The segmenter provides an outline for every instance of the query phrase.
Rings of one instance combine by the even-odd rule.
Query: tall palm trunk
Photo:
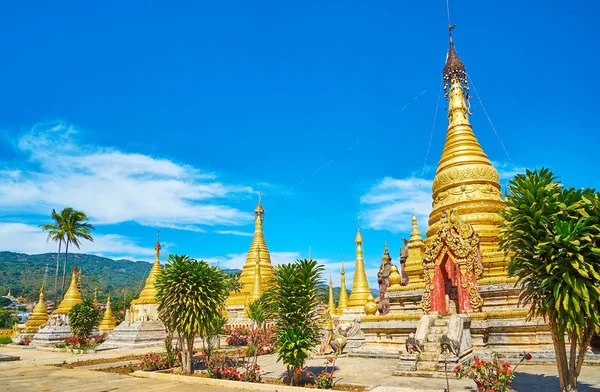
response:
[[[68,261],[68,254],[69,240],[66,240],[65,260],[63,266],[63,272],[62,285],[62,289],[61,294],[64,299],[65,289],[66,269]]]
[[[59,240],[59,245],[56,262],[55,280],[54,293],[54,307],[55,309],[57,305],[58,291],[58,286],[59,266],[59,262],[61,250],[62,240]]]

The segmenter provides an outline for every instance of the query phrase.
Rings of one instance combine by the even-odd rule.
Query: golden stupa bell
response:
[[[78,271],[75,265],[72,270],[72,277],[70,285],[68,289],[58,307],[51,314],[63,314],[67,315],[73,306],[77,304],[83,303],[83,300],[77,285],[77,277]]]
[[[341,315],[343,313],[344,309],[348,308],[348,297],[345,278],[345,272],[344,267],[342,262],[341,271],[340,270],[341,275],[341,285],[339,298],[338,305],[338,315]]]
[[[469,121],[468,93],[469,89],[465,66],[456,53],[451,35],[450,46],[446,64],[443,71],[444,88],[448,104],[448,126],[445,143],[432,186],[433,209],[429,217],[429,226],[426,232],[427,238],[425,242],[429,244],[438,233],[442,211],[453,209],[466,224],[470,224],[479,235],[483,261],[486,277],[506,274],[502,255],[498,247],[499,226],[503,221],[498,214],[504,207],[498,173],[483,150],[474,134]]]
[[[356,251],[356,258],[352,289],[348,302],[348,308],[358,308],[362,309],[366,303],[370,294],[370,291],[366,275],[364,258],[363,253],[363,239],[359,228],[355,237]]]
[[[155,261],[152,267],[146,280],[145,285],[140,294],[138,298],[132,301],[133,304],[156,304],[156,295],[157,291],[155,285],[156,278],[161,271],[160,256],[161,244],[158,237],[154,248],[155,250]]]
[[[25,333],[35,333],[38,331],[38,327],[45,324],[48,320],[47,307],[45,303],[45,297],[44,293],[45,291],[43,283],[40,290],[39,300],[33,309],[31,314],[29,318],[25,324],[25,326],[22,332]]]
[[[106,308],[102,320],[98,327],[99,330],[105,332],[114,330],[116,326],[116,323],[113,317],[113,316],[110,303],[110,297],[109,295],[107,299]]]
[[[246,306],[246,298],[257,295],[253,293],[256,273],[257,269],[260,268],[260,278],[261,282],[260,289],[260,296],[268,287],[273,278],[273,267],[271,263],[270,255],[264,237],[263,229],[264,211],[260,196],[258,203],[254,211],[255,219],[255,229],[253,238],[239,279],[243,286],[239,292],[231,294],[226,301],[226,306]],[[259,259],[258,263],[256,262],[257,254]]]
[[[335,316],[336,314],[336,307],[333,290],[332,281],[331,276],[330,275],[329,288],[328,309],[330,316]]]

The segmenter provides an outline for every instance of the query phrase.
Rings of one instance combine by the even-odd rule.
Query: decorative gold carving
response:
[[[388,288],[388,292],[391,291],[410,291],[415,290],[422,289],[426,286],[424,282],[420,282],[418,283],[413,283],[406,286],[399,286],[401,287],[396,286]]]
[[[422,315],[420,314],[390,314],[383,316],[365,316],[361,317],[361,322],[386,321],[392,321],[415,320],[419,320]]]
[[[509,310],[505,311],[496,311],[488,312],[474,313],[469,316],[473,319],[478,319],[501,318],[516,318],[527,317],[529,311],[525,310]]]
[[[479,278],[483,275],[483,268],[480,261],[479,238],[470,224],[464,222],[452,209],[447,214],[443,214],[437,235],[433,241],[425,250],[423,262],[425,290],[422,300],[422,308],[427,314],[431,309],[430,293],[434,290],[429,270],[434,265],[439,266],[446,258],[455,264],[459,265],[459,269],[462,276],[462,288],[468,290],[471,305],[474,311],[480,311],[483,304],[483,300],[476,287],[472,277]]]
[[[498,171],[490,164],[467,164],[456,167],[453,167],[440,172],[436,175],[432,185],[434,196],[438,191],[440,197],[444,192],[445,188],[449,186],[454,187],[457,183],[464,182],[478,182],[484,180],[492,183],[476,184],[477,185],[491,186],[496,189],[500,198],[501,198]],[[480,188],[489,194],[490,194],[494,191],[490,188]],[[450,193],[459,191],[453,190]],[[465,186],[468,184],[464,184],[460,186]]]

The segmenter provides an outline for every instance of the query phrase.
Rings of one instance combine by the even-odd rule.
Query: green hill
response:
[[[98,288],[98,299],[102,301],[109,295],[122,299],[125,289],[128,297],[137,297],[143,286],[152,264],[144,261],[117,260],[93,255],[73,253],[69,255],[69,261],[66,287],[70,282],[70,273],[75,259],[77,266],[82,269],[81,289],[83,297],[93,295],[94,289]],[[40,286],[44,277],[46,266],[48,267],[48,274],[46,282],[46,298],[51,300],[54,296],[54,281],[56,261],[56,253],[51,253],[32,255],[3,251],[0,254],[0,296],[6,295],[10,287],[12,295],[16,297],[21,295],[28,300],[32,301],[37,300]],[[59,288],[62,282],[62,264],[65,256],[61,254],[61,266],[59,270]],[[239,270],[229,270],[234,273]]]

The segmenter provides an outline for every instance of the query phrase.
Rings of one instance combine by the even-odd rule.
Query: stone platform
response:
[[[72,334],[69,325],[48,325],[37,332],[32,338],[31,345],[35,346],[46,347],[50,347],[62,342],[67,338],[72,336]]]
[[[133,322],[125,321],[115,328],[104,343],[100,345],[100,349],[113,348],[125,348],[148,347],[155,347],[164,345],[164,341],[167,337],[165,325],[159,320],[153,321],[137,321]]]

